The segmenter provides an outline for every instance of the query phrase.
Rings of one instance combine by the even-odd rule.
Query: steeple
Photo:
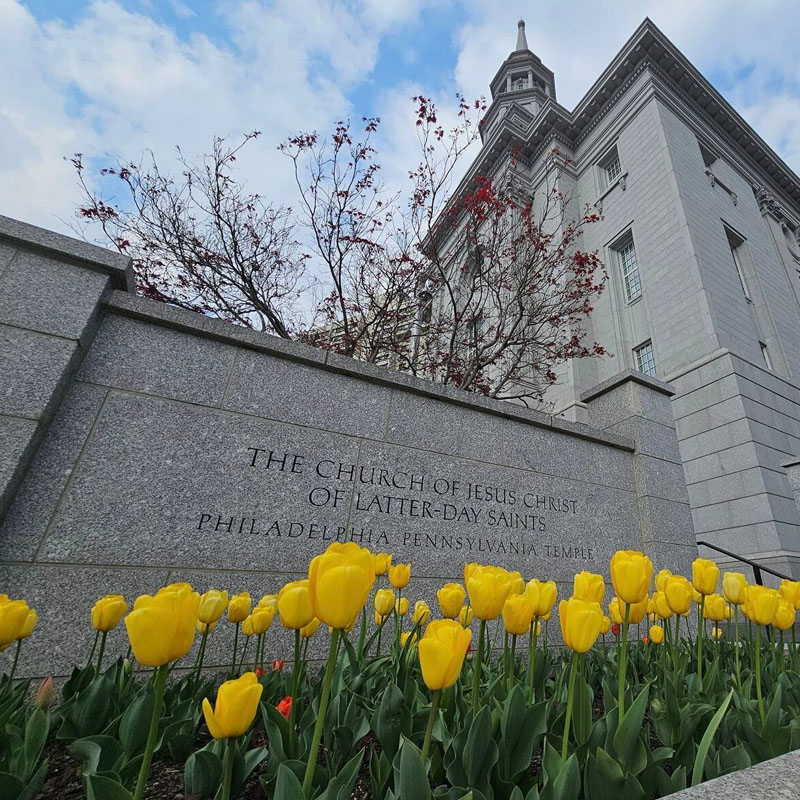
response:
[[[529,50],[525,30],[525,22],[521,18],[518,23],[518,28],[515,52],[525,51]]]

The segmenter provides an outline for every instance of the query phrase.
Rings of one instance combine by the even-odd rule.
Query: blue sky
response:
[[[487,92],[490,79],[515,43],[517,18],[526,18],[529,45],[555,73],[559,101],[572,108],[645,16],[649,15],[796,172],[800,170],[800,5],[789,0],[648,3],[641,0],[574,4],[545,0],[498,4],[465,0],[152,0],[0,0],[0,201],[0,212],[55,229],[65,230],[79,195],[66,157],[80,150],[97,164],[109,154],[135,160],[149,147],[166,164],[179,143],[189,155],[207,151],[214,134],[233,136],[258,127],[264,134],[239,166],[254,189],[281,203],[293,202],[291,170],[274,145],[296,130],[327,129],[337,118],[379,115],[385,120],[379,144],[387,175],[399,181],[413,162],[416,143],[409,98],[420,91],[448,106],[458,90],[470,98]]]

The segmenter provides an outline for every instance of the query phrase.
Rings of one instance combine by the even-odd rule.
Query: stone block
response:
[[[681,459],[674,424],[667,425],[649,420],[639,416],[632,416],[611,426],[609,430],[633,440],[636,445],[637,454],[650,455],[665,460],[680,463]]]
[[[17,247],[11,243],[0,240],[0,279],[5,271],[11,264],[17,252]]]
[[[34,252],[20,251],[17,257],[0,278],[0,320],[8,324],[73,339],[82,339],[95,317],[101,296],[110,282],[107,275]]]
[[[34,446],[37,429],[37,423],[31,420],[10,417],[0,416],[0,519],[9,503],[13,492],[20,477],[20,464],[24,463],[28,454]]]
[[[232,371],[224,405],[227,409],[320,429],[378,439],[383,438],[390,401],[391,389],[360,381],[352,377],[322,370],[314,367],[252,351],[241,350]]]
[[[692,512],[689,504],[666,500],[654,497],[640,497],[638,499],[643,538],[646,544],[657,542],[674,544],[678,546],[695,546],[695,535],[692,518]]]
[[[638,491],[641,494],[681,503],[688,503],[688,496],[682,464],[663,460],[645,455],[636,456],[634,464],[634,473],[636,477]]]
[[[117,316],[108,316],[103,322],[78,374],[78,379],[91,383],[198,403],[217,405],[221,403],[234,358],[235,348],[209,339]]]
[[[38,419],[44,416],[59,386],[68,374],[71,360],[78,349],[75,342],[0,324],[0,375],[4,376],[0,390],[0,414],[4,414]]]
[[[0,528],[0,561],[32,561],[55,511],[60,497],[72,473],[107,391],[103,388],[77,382],[72,384],[54,417],[47,434],[28,471]],[[8,452],[2,447],[1,452]]]

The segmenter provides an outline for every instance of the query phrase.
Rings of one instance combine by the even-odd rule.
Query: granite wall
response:
[[[304,573],[308,560],[334,540],[354,540],[413,564],[411,598],[432,600],[444,580],[459,579],[465,561],[492,562],[568,586],[576,570],[607,572],[608,560],[618,547],[645,548],[660,566],[686,571],[696,549],[670,405],[671,387],[635,372],[619,375],[584,395],[593,426],[578,424],[464,393],[139,298],[130,291],[129,268],[116,255],[0,218],[0,329],[13,346],[4,348],[1,420],[12,445],[19,429],[22,443],[4,450],[0,518],[0,591],[25,598],[40,611],[40,627],[23,649],[22,672],[34,675],[61,674],[86,657],[92,636],[87,614],[96,596],[114,591],[131,597],[169,581],[190,580],[201,590],[212,586],[261,595]],[[223,625],[213,638],[211,662],[225,663],[231,632]],[[280,630],[270,637],[271,656],[288,656],[288,638]],[[112,633],[111,653],[124,649],[124,632]]]

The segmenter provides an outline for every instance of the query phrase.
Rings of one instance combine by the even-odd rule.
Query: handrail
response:
[[[697,540],[697,546],[704,546],[752,566],[755,580],[758,585],[763,585],[761,573],[763,571],[782,579],[789,580],[794,580],[789,576],[785,575],[745,557],[734,553],[730,551],[702,540]]]

